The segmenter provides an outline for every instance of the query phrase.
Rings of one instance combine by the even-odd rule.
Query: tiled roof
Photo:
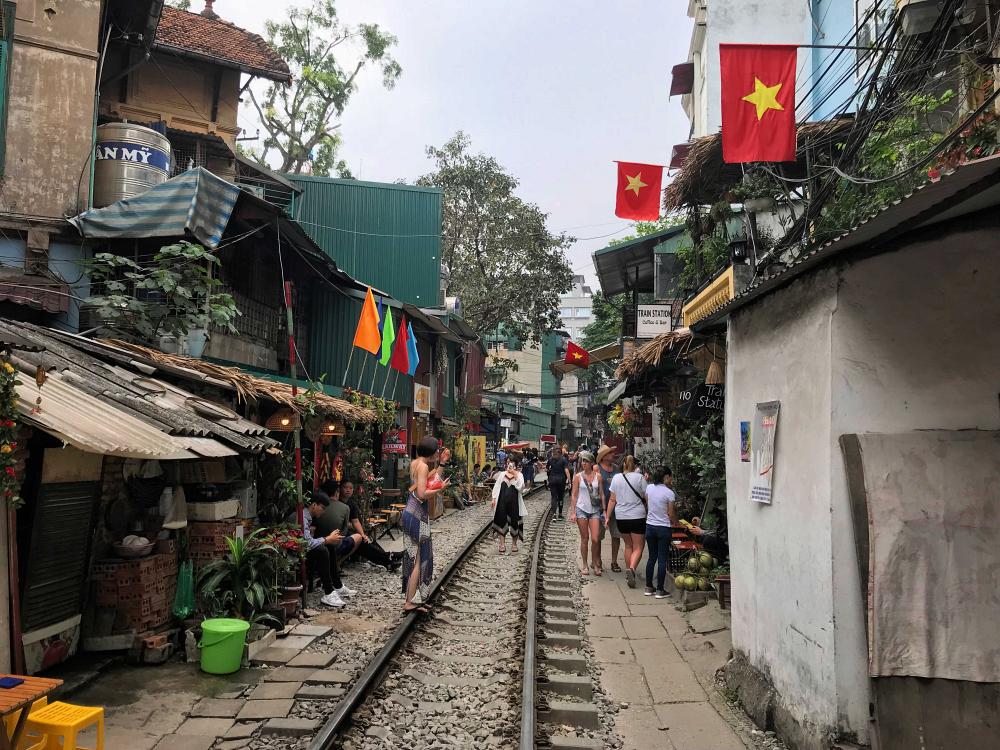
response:
[[[165,6],[156,34],[155,46],[200,57],[216,60],[220,64],[277,81],[290,82],[291,74],[287,64],[261,36],[240,28],[229,22]]]

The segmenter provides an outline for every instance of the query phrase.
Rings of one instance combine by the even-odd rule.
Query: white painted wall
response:
[[[894,433],[925,429],[1000,429],[1000,294],[1000,241],[995,230],[971,230],[953,235],[947,242],[930,241],[910,246],[903,251],[876,256],[843,269],[834,322],[831,438],[833,559],[853,560],[854,547],[843,462],[837,440],[841,434],[868,432]],[[856,565],[834,566],[834,599],[837,604],[836,649],[840,721],[862,726],[867,715],[867,661],[866,638]]]
[[[813,22],[809,11],[810,2],[789,2],[785,0],[708,0],[689,4],[689,15],[695,20],[688,60],[695,62],[695,80],[694,95],[685,97],[685,109],[692,122],[692,135],[696,137],[713,134],[721,129],[719,43],[784,44],[811,44],[813,35]],[[799,86],[798,107],[802,115],[809,111],[809,107],[801,102],[802,94],[809,88],[807,79],[811,74],[811,49],[799,49],[797,79],[807,82],[807,86]],[[704,27],[697,25],[703,20]]]
[[[790,709],[796,716],[821,728],[835,722],[837,703],[833,656],[835,646],[830,517],[830,441],[831,315],[835,306],[836,274],[827,270],[734,314],[730,319],[726,388],[726,455],[730,552],[734,581],[732,596],[733,645],[770,678]],[[773,400],[780,401],[772,506],[762,505],[749,501],[750,464],[739,461],[739,421],[752,421],[756,403]]]
[[[777,291],[730,317],[726,417],[726,452],[731,554],[733,569],[733,644],[759,669],[770,676],[786,707],[819,734],[829,728],[867,741],[868,691],[866,635],[844,465],[838,441],[842,434],[938,429],[1000,429],[1000,239],[995,230],[969,228],[942,241],[932,239],[838,268],[825,269]],[[773,506],[759,506],[748,501],[749,465],[739,461],[739,420],[752,420],[756,402],[780,400]]]

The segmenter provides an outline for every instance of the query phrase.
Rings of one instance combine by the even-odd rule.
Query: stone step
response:
[[[542,600],[546,608],[553,607],[559,609],[572,609],[572,600],[564,598],[560,598],[547,595],[543,595]]]
[[[537,687],[542,691],[558,695],[593,700],[593,687],[589,677],[576,675],[561,674],[557,675],[540,676],[537,681]]]
[[[581,675],[586,675],[589,671],[585,655],[582,651],[572,652],[566,652],[546,651],[541,653],[540,658],[545,667],[567,673],[573,673]]]
[[[549,743],[549,747],[555,750],[602,750],[605,746],[603,742],[583,737],[579,737],[568,735],[551,735],[547,738]]]
[[[544,613],[547,620],[571,620],[576,621],[578,617],[577,611],[570,607],[565,607],[551,606],[547,600],[544,606]]]
[[[547,617],[544,619],[545,629],[550,632],[570,634],[579,634],[579,623],[575,620],[568,621],[562,620],[552,620]]]
[[[575,650],[580,650],[582,644],[582,640],[580,636],[566,633],[552,632],[546,627],[540,632],[540,640],[541,644],[548,648],[561,648]]]
[[[538,710],[537,715],[539,721],[550,724],[576,726],[587,729],[598,729],[600,725],[600,716],[596,706],[589,703],[583,703],[552,701],[547,708]]]

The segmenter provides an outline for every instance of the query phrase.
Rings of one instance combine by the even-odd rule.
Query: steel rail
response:
[[[309,745],[309,750],[331,750],[336,747],[335,741],[341,732],[349,723],[351,717],[364,700],[380,683],[391,665],[393,658],[405,645],[417,624],[420,616],[416,611],[404,616],[386,643],[370,662]],[[472,536],[429,588],[426,601],[432,601],[473,549],[490,530],[492,523],[491,518],[476,534]],[[542,488],[535,488],[529,494],[537,493]],[[536,545],[533,549],[533,554],[537,553],[537,534]],[[538,530],[545,521],[544,516]]]
[[[520,750],[534,750],[535,746],[536,716],[535,705],[537,653],[536,648],[538,573],[541,544],[551,518],[551,506],[547,506],[544,511],[533,541],[527,600],[524,652],[522,674],[522,695],[520,739]]]

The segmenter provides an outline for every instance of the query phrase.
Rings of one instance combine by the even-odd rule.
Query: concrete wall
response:
[[[864,615],[844,464],[838,441],[841,435],[868,432],[894,433],[926,429],[1000,429],[997,374],[1000,370],[1000,296],[1000,240],[989,219],[978,218],[944,229],[922,229],[922,240],[895,251],[821,271],[792,283],[731,316],[729,327],[726,420],[726,451],[731,554],[736,583],[733,588],[733,644],[763,682],[772,684],[776,697],[769,719],[801,748],[828,747],[824,737],[840,735],[867,742],[870,693]],[[780,400],[772,506],[759,506],[748,501],[749,465],[739,461],[739,421],[752,419],[756,402]]]
[[[164,121],[171,128],[199,134],[214,134],[234,145],[238,133],[237,116],[241,75],[239,71],[163,53],[156,53],[155,58],[141,65],[127,77],[125,85],[126,96],[121,102],[121,84],[117,83],[102,90],[101,111],[104,115],[140,122]],[[125,61],[119,52],[109,54],[104,78],[109,78],[122,69]],[[212,118],[213,93],[216,75],[220,75],[220,93],[216,118]],[[130,64],[138,59],[130,59]]]
[[[813,36],[813,22],[808,2],[790,3],[785,0],[758,0],[752,3],[741,0],[708,0],[704,47],[700,52],[700,60],[703,76],[696,76],[696,83],[703,83],[700,95],[704,123],[695,122],[694,135],[714,134],[720,130],[721,118],[719,43],[787,44],[811,44]],[[798,52],[798,81],[807,80],[811,74],[812,58],[808,48]],[[800,103],[799,108],[802,113],[808,112],[808,107]]]
[[[834,319],[831,442],[831,519],[833,530],[834,559],[852,560],[854,546],[844,465],[837,442],[841,434],[871,432],[894,433],[925,429],[1000,429],[1000,410],[997,405],[1000,364],[1000,295],[1000,243],[995,227],[961,231],[944,240],[929,239],[898,252],[880,255],[844,268]],[[838,709],[842,724],[852,727],[863,724],[868,712],[867,691],[854,689],[867,681],[867,649],[857,567],[846,563],[833,568],[834,599],[837,604],[836,654],[839,698]]]
[[[6,158],[0,211],[43,217],[60,218],[86,207],[89,184],[87,164],[91,149],[99,25],[101,4],[99,0],[74,0],[70,2],[46,2],[42,0],[20,0],[17,5],[11,66],[6,135]]]
[[[735,575],[732,596],[733,646],[773,684],[785,709],[818,734],[836,722],[838,713],[835,665],[833,554],[830,525],[831,318],[836,302],[837,274],[826,270],[731,316],[729,328],[726,413],[726,453],[731,565]],[[739,421],[752,421],[756,402],[781,401],[775,452],[773,505],[762,505],[749,501],[749,464],[739,461]]]

